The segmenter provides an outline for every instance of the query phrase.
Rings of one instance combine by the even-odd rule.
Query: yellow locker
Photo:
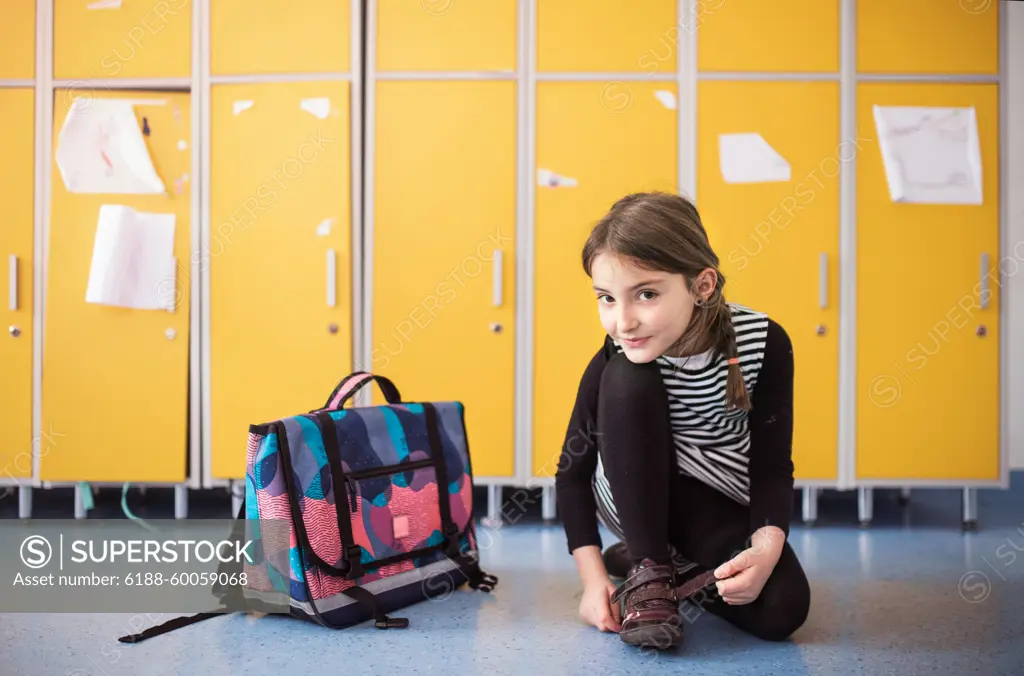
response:
[[[54,0],[54,78],[59,79],[81,79],[190,77],[191,22],[194,0],[123,0],[115,5],[95,7],[96,3],[80,0]]]
[[[538,85],[537,122],[537,181],[553,173],[576,182],[576,186],[536,187],[533,406],[533,448],[532,471],[535,476],[550,477],[555,473],[579,383],[585,367],[604,339],[591,282],[580,265],[582,248],[593,226],[618,199],[631,192],[652,190],[677,191],[677,112],[668,108],[658,96],[676,95],[673,83],[641,82],[620,83],[611,97],[604,82],[545,82]]]
[[[253,2],[246,0],[214,0],[210,4],[210,50],[211,72],[215,75],[266,73],[346,72],[350,67],[350,3],[337,0],[304,0],[295,3]]]
[[[837,72],[839,67],[839,0],[778,0],[771,2],[760,0],[701,0],[697,5],[696,15],[690,19],[690,30],[697,33],[698,67],[701,71],[807,72]]]
[[[857,0],[857,48],[858,70],[865,73],[998,74],[999,35],[998,24],[999,0],[963,0],[940,2],[933,0]]]
[[[513,0],[489,0],[485,2],[470,2],[450,0],[377,0],[377,71],[492,71],[496,70],[513,71],[517,66],[517,2]]]
[[[999,198],[998,86],[978,84],[905,84],[871,83],[857,87],[859,137],[866,138],[857,169],[857,435],[856,468],[858,479],[995,480],[999,477],[999,273],[1013,274],[1020,261],[1013,253],[999,251]],[[896,203],[891,200],[874,119],[874,106],[973,107],[976,112],[983,182],[982,205]],[[922,177],[908,168],[904,181],[921,183]],[[943,177],[923,176],[927,182]]]
[[[456,400],[463,401],[476,477],[510,477],[514,475],[514,407],[516,187],[516,83],[497,81],[384,81],[377,84],[374,149],[372,247],[372,371],[392,378],[407,401]],[[374,401],[382,401],[378,390]]]
[[[692,28],[694,17],[676,15],[676,0],[650,0],[640,3],[626,3],[613,0],[590,0],[583,11],[576,0],[539,0],[537,4],[537,67],[539,72],[613,72],[672,73],[676,71],[680,35]]]
[[[0,370],[3,374],[3,384],[0,388],[0,429],[4,430],[0,447],[0,479],[31,477],[32,473],[33,327],[33,301],[34,165],[34,91],[30,89],[0,89],[0,108],[3,112],[3,124],[0,128],[0,156],[7,159],[0,167],[0,185],[4,186],[4,225],[0,229],[0,266],[2,277],[0,303]],[[40,451],[45,451],[47,446],[44,441]]]
[[[839,85],[831,82],[756,82],[704,81],[698,87],[698,207],[726,279],[726,299],[766,312],[789,333],[795,353],[794,432],[793,451],[796,479],[811,480],[837,479],[838,468],[839,206],[839,174],[842,163],[853,161],[865,143],[839,137]],[[789,175],[770,182],[745,182],[723,174],[720,142],[723,134],[757,134],[789,164]],[[801,124],[793,125],[793,110],[800,111]]]
[[[36,0],[4,0],[2,12],[3,19],[0,23],[0,79],[33,79],[35,70],[35,46],[36,26],[35,22]]]
[[[245,470],[245,441],[249,425],[315,408],[352,369],[350,95],[348,82],[292,82],[213,86],[211,97],[211,206],[209,242],[201,252],[201,264],[210,269],[210,410],[212,474],[215,478],[242,478]]]
[[[191,135],[190,102],[188,93],[130,91],[92,94],[103,99],[120,98],[133,101],[134,115],[166,194],[100,194],[69,192],[55,159],[61,148],[60,133],[74,97],[63,91],[55,92],[52,168],[52,208],[50,213],[43,355],[42,430],[54,430],[63,436],[41,461],[41,479],[51,481],[180,482],[186,479],[189,379],[191,219],[190,151],[178,145]],[[154,286],[154,293],[174,293],[173,311],[132,309],[86,301],[101,205],[122,205],[143,213],[174,214],[175,277],[163,277]]]

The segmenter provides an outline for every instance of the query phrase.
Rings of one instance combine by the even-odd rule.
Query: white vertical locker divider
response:
[[[367,0],[365,21],[366,27],[365,63],[363,88],[365,97],[365,104],[361,109],[365,119],[362,126],[363,132],[362,186],[365,197],[363,202],[361,228],[361,311],[359,317],[362,340],[357,365],[361,363],[364,371],[372,371],[373,314],[374,232],[375,201],[374,192],[376,114],[377,50],[377,28],[378,6],[377,0]],[[353,405],[364,406],[371,404],[371,388],[363,387],[354,397]]]
[[[363,360],[364,352],[369,353],[364,347],[363,314],[364,308],[363,285],[363,212],[364,206],[363,153],[364,142],[363,133],[363,35],[362,30],[363,18],[363,3],[359,0],[350,0],[350,87],[349,92],[350,114],[350,156],[351,178],[350,212],[351,300],[351,370],[372,370],[372,364]],[[369,388],[363,388],[362,397],[369,396]]]
[[[856,169],[859,158],[855,156],[851,161],[840,163],[839,274],[839,385],[837,489],[846,490],[855,488],[856,408],[857,365],[856,360],[857,336],[857,274]],[[857,120],[856,96],[857,76],[857,53],[856,0],[841,0],[840,11],[840,137],[839,141],[856,138]]]
[[[516,269],[515,400],[514,462],[516,481],[521,485],[531,485],[538,482],[533,478],[533,389],[535,293],[534,279],[535,239],[535,184],[533,180],[536,149],[536,104],[537,0],[518,0],[517,65],[517,128],[519,135],[517,150],[517,170]]]
[[[191,230],[191,251],[189,261],[181,267],[189,271],[190,319],[189,346],[189,468],[186,482],[190,489],[202,488],[204,472],[202,433],[203,428],[202,395],[202,314],[205,304],[201,297],[203,288],[200,278],[202,264],[203,222],[202,198],[208,189],[201,151],[205,147],[201,122],[206,99],[204,63],[200,57],[203,51],[204,40],[208,34],[203,18],[209,0],[197,0],[192,3],[190,113],[190,160],[191,194],[190,212]],[[194,180],[199,176],[204,180]]]
[[[999,53],[998,57],[999,117],[1000,160],[999,165],[999,221],[1000,245],[999,260],[1010,253],[1015,244],[1011,240],[1009,224],[1009,194],[1010,186],[1008,182],[1010,153],[1004,144],[1009,137],[1010,106],[1008,72],[1009,46],[1009,9],[1006,2],[997,3],[999,15]],[[1006,293],[1005,275],[1001,272],[1000,287],[1002,291],[998,311],[1000,325],[999,338],[1000,342],[999,355],[999,409],[1000,413],[999,436],[999,463],[1000,473],[999,486],[1006,490],[1010,485],[1010,437],[1009,412],[1010,391],[1009,364],[1010,316]]]
[[[199,235],[201,252],[210,252],[211,188],[211,31],[210,0],[197,0],[199,41],[198,52],[193,54],[193,60],[198,70],[198,102],[193,100],[194,106],[198,106],[199,115],[194,124],[198,127],[199,151],[200,181],[192,183],[199,186]],[[230,481],[216,480],[212,477],[212,446],[210,368],[211,360],[210,329],[210,260],[201,261],[204,256],[200,253],[201,262],[199,274],[201,289],[200,326],[201,380],[202,482],[204,488],[230,485]]]
[[[696,203],[697,195],[697,150],[698,136],[697,113],[698,51],[698,32],[696,25],[692,31],[687,29],[687,17],[698,17],[698,5],[701,0],[677,0],[677,23],[679,40],[677,46],[677,75],[678,103],[677,107],[678,125],[677,133],[678,189],[680,193]]]
[[[42,396],[41,391],[45,288],[50,185],[49,160],[52,145],[53,57],[52,40],[53,0],[37,0],[36,5],[34,89],[34,157],[33,276],[33,342],[31,478],[21,484],[19,500],[19,517],[28,518],[31,514],[31,488],[40,486],[40,464],[42,448]]]

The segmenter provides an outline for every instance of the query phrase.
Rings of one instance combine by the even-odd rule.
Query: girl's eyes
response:
[[[650,290],[647,290],[639,292],[638,296],[642,300],[646,300],[648,301],[653,300],[658,296],[657,292]],[[602,295],[598,297],[599,302],[607,303],[613,303],[614,299],[608,295]]]

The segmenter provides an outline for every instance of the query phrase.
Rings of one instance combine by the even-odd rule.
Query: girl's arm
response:
[[[591,481],[597,465],[598,456],[596,419],[599,387],[602,373],[607,360],[606,348],[602,347],[593,357],[582,375],[563,445],[560,452],[556,474],[556,499],[567,537],[569,553],[584,546],[596,546],[600,553],[601,541],[598,529],[596,500],[593,493]],[[583,554],[584,561],[591,561],[594,557]]]
[[[749,417],[751,439],[750,462],[750,494],[751,534],[763,529],[774,527],[782,531],[766,530],[758,536],[773,534],[788,537],[793,506],[794,472],[792,457],[794,366],[792,343],[784,328],[775,322],[769,319],[764,358],[752,396],[752,408]]]

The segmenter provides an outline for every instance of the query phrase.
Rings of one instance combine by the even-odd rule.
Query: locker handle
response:
[[[493,254],[493,303],[494,307],[500,307],[502,303],[503,293],[503,253],[500,249],[496,249]]]
[[[9,308],[12,312],[18,309],[18,259],[16,254],[9,254]]]
[[[828,258],[826,252],[821,252],[819,258],[819,304],[821,309],[826,309],[828,304]]]
[[[326,253],[327,281],[326,279],[327,303],[328,307],[336,307],[336,253],[334,249],[328,249]]]
[[[988,264],[989,258],[987,253],[983,253],[981,256],[981,266],[980,273],[981,277],[980,288],[980,306],[982,310],[988,308],[989,302],[988,275]]]

